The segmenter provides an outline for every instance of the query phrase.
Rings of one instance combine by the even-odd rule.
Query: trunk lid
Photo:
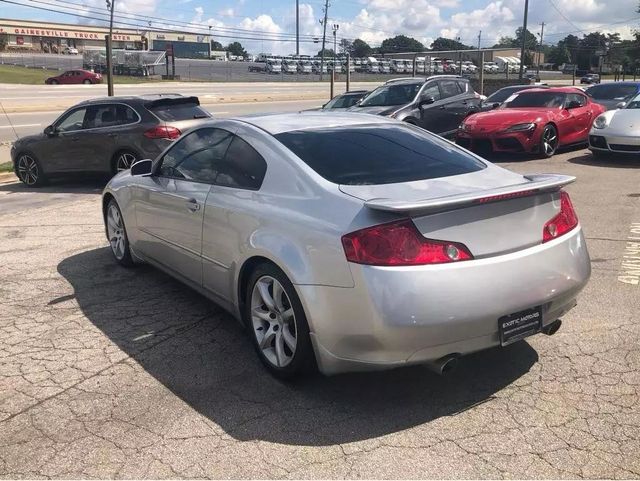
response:
[[[527,248],[542,243],[544,224],[558,214],[560,207],[558,190],[576,178],[551,174],[524,176],[495,168],[489,168],[481,171],[450,177],[397,184],[373,185],[340,185],[340,190],[344,193],[363,200],[367,208],[378,211],[392,212],[402,217],[410,217],[420,232],[427,238],[461,243],[467,246],[475,258],[494,256]]]

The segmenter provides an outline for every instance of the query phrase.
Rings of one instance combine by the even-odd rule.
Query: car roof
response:
[[[592,85],[590,88],[606,86],[621,85],[631,85],[640,86],[640,81],[619,81],[615,82],[609,82],[596,85]]]
[[[363,125],[366,124],[383,124],[396,123],[397,121],[380,116],[360,113],[342,112],[302,111],[303,112],[272,114],[260,114],[235,118],[235,120],[253,125],[273,135],[290,131],[316,129],[333,127]]]
[[[363,94],[368,92],[368,90],[352,90],[354,91],[345,92],[339,95],[344,95],[342,96],[349,95],[356,95]]]
[[[180,98],[184,96],[182,94],[174,93],[165,93],[163,94],[148,94],[136,96],[123,96],[101,97],[90,99],[84,101],[79,103],[78,105],[85,105],[97,103],[112,102],[144,102],[158,100],[164,98]]]
[[[577,87],[553,87],[547,88],[539,86],[535,86],[528,90],[534,92],[557,93],[584,93],[584,91]]]

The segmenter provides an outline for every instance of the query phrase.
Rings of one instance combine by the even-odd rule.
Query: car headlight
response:
[[[468,131],[472,130],[472,129],[471,125],[468,124],[463,122],[463,123],[459,125],[459,130],[464,131]]]
[[[510,127],[505,130],[507,132],[516,132],[531,131],[535,129],[537,124],[533,123],[522,123],[520,124],[516,124]]]
[[[593,127],[597,129],[603,129],[607,127],[608,125],[608,120],[607,116],[603,115],[599,115],[595,120],[593,124]]]

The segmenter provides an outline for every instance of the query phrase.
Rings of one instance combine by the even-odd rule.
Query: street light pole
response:
[[[524,15],[523,19],[522,42],[521,48],[520,63],[519,78],[522,82],[524,75],[524,64],[525,58],[526,38],[527,30],[528,8],[528,0],[525,0]]]
[[[296,56],[300,56],[299,45],[299,0],[296,0]]]
[[[110,14],[109,33],[106,39],[106,48],[107,76],[108,92],[108,96],[113,96],[114,94],[113,82],[112,59],[112,43],[113,21],[114,14],[115,0],[106,0],[106,4],[108,9],[110,9]]]
[[[322,48],[321,53],[320,79],[321,82],[323,78],[324,60],[325,55],[326,33],[327,21],[329,4],[329,0],[325,0],[324,13],[324,19],[319,21],[323,26]]]
[[[543,39],[545,22],[542,22],[541,25],[540,41],[538,47],[537,72],[539,76],[540,69],[541,57],[541,52]]]

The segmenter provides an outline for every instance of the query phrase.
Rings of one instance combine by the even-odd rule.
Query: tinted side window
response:
[[[65,115],[58,121],[56,125],[56,129],[61,132],[68,132],[80,130],[85,128],[85,117],[87,112],[87,108],[79,108],[74,110],[73,110]]]
[[[605,84],[591,87],[585,91],[588,95],[597,100],[622,100],[625,98],[635,94],[638,90],[638,86],[631,84],[614,84]]]
[[[443,80],[439,82],[442,95],[442,98],[446,98],[455,96],[461,94],[462,92],[459,87],[457,82],[454,80]]]
[[[241,188],[255,190],[259,189],[265,176],[267,166],[265,160],[257,151],[241,138],[234,136],[228,148],[223,162],[219,164],[216,184],[224,186]]]
[[[455,81],[457,82],[458,86],[462,93],[465,93],[469,91],[469,85],[467,82],[460,80]]]
[[[331,182],[338,184],[355,185],[371,185],[407,182],[451,176],[473,172],[485,168],[485,165],[466,152],[436,136],[416,127],[392,124],[380,125],[371,124],[345,127],[333,127],[285,132],[275,135],[275,137],[320,175]]]
[[[136,112],[129,106],[122,104],[105,104],[90,107],[87,116],[86,128],[99,128],[125,125],[138,122],[139,118]]]
[[[169,177],[177,178],[199,182],[214,183],[218,174],[218,168],[233,137],[231,133],[221,129],[207,128],[194,131],[178,141],[163,157],[159,169],[159,175]]]
[[[587,98],[582,95],[578,94],[568,94],[567,96],[566,105],[567,105],[572,102],[579,102],[580,106],[585,106],[586,104],[586,99]]]
[[[431,97],[433,97],[435,101],[439,101],[441,97],[439,88],[437,82],[436,84],[435,82],[431,84],[426,86],[421,95],[421,98],[424,99]]]

